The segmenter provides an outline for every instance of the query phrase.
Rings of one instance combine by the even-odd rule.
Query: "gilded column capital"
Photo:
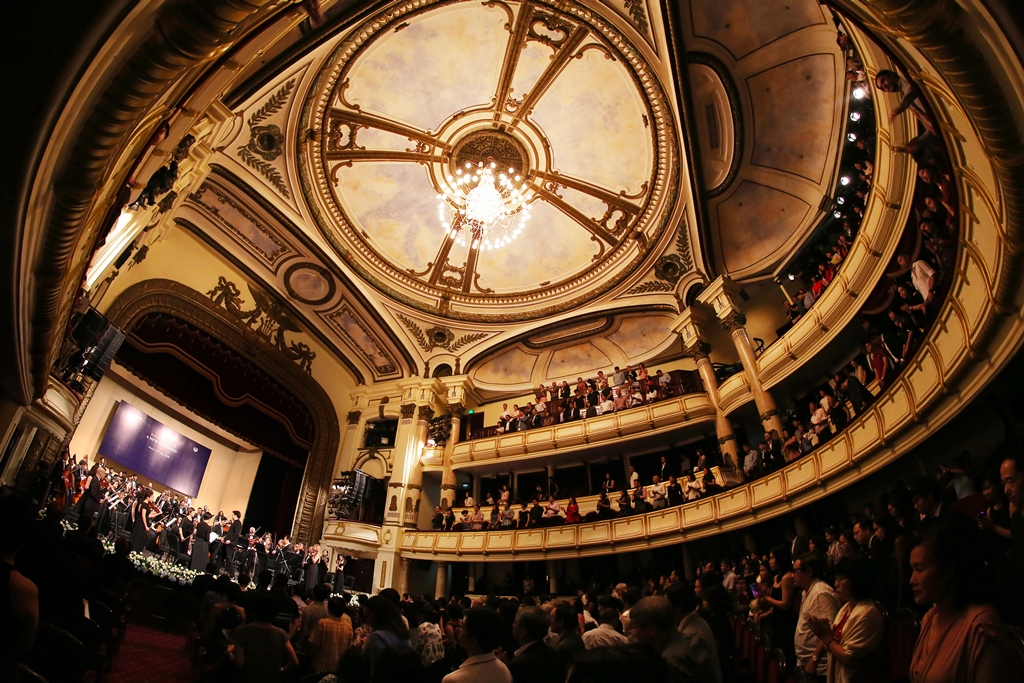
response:
[[[417,406],[414,404],[404,404],[400,406],[400,413],[402,419],[411,419],[414,415],[416,411]]]
[[[746,318],[744,314],[738,311],[733,311],[723,316],[720,320],[722,327],[731,333],[745,328]]]
[[[702,341],[698,341],[689,345],[684,348],[684,354],[696,362],[699,362],[700,360],[709,359],[709,355],[711,348],[708,343]]]
[[[357,411],[351,411],[347,413],[347,424],[350,426],[357,425],[361,417],[361,411],[355,410]]]
[[[452,419],[462,419],[466,414],[466,407],[460,403],[449,403],[446,407],[447,411],[452,415]]]
[[[434,410],[428,405],[418,406],[418,419],[429,422],[434,418]]]

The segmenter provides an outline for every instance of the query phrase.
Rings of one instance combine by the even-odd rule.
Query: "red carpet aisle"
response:
[[[186,640],[184,635],[164,632],[142,625],[133,623],[128,626],[119,651],[114,660],[113,668],[109,675],[104,677],[105,683],[138,683],[144,680],[148,683],[192,682],[196,676],[190,665],[190,661],[186,651]]]

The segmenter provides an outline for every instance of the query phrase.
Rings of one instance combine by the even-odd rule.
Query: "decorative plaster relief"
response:
[[[279,259],[294,252],[263,220],[255,215],[236,199],[216,185],[206,181],[193,193],[187,199],[201,206],[212,219],[240,244],[272,268]]]
[[[323,316],[349,345],[361,355],[376,371],[380,375],[384,376],[394,374],[398,371],[397,364],[387,351],[385,346],[373,335],[368,325],[353,313],[353,309],[343,300],[339,309]]]

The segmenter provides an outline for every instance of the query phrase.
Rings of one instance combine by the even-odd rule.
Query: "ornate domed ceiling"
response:
[[[637,49],[610,23],[578,4],[465,2],[439,4],[402,3],[368,19],[324,63],[304,108],[301,129],[316,131],[315,140],[304,147],[300,167],[306,199],[319,230],[359,276],[382,293],[415,308],[452,319],[508,322],[535,319],[579,306],[611,288],[634,271],[660,239],[678,196],[680,154],[673,115],[656,73]],[[519,238],[500,250],[461,245],[444,231],[438,217],[438,196],[449,187],[453,173],[467,162],[495,163],[524,177],[532,197],[530,221]]]

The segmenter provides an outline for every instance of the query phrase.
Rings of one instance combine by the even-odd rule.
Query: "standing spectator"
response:
[[[443,683],[512,683],[513,678],[507,666],[495,656],[494,651],[501,645],[503,626],[502,620],[496,612],[488,608],[472,608],[467,612],[459,636],[459,643],[466,652],[468,656],[458,669],[444,677]]]
[[[584,651],[586,647],[579,633],[579,624],[574,607],[571,603],[563,601],[556,604],[549,613],[549,623],[550,631],[555,637],[552,647],[561,659],[567,669],[573,658]]]
[[[619,614],[613,609],[605,607],[599,610],[599,623],[597,627],[584,633],[582,637],[586,649],[591,649],[625,644],[629,642],[627,637],[615,629],[619,619]]]
[[[884,619],[878,608],[869,598],[870,569],[861,557],[848,557],[840,561],[835,568],[837,593],[840,601],[845,603],[831,624],[828,620],[812,618],[810,622],[811,629],[821,642],[814,655],[819,658],[828,655],[827,683],[851,683],[856,680],[872,680],[873,672],[880,676],[881,670],[875,671],[880,659],[877,652],[884,632]]]
[[[255,595],[247,604],[248,625],[237,627],[232,633],[228,653],[229,660],[241,670],[241,679],[246,683],[276,683],[282,680],[284,669],[298,665],[298,660],[295,651],[289,641],[288,633],[272,624],[277,608],[274,598],[265,593]]]
[[[717,656],[713,661],[706,649],[694,646],[694,640],[679,632],[674,616],[672,605],[666,597],[654,596],[641,599],[630,611],[630,635],[639,643],[648,645],[661,655],[669,672],[667,680],[720,683],[722,674],[717,668]]]
[[[353,636],[353,630],[350,617],[345,613],[345,601],[340,597],[334,596],[327,601],[328,617],[318,621],[309,639],[314,654],[313,665],[313,671],[335,670],[340,660],[351,644]]]
[[[524,607],[516,615],[513,625],[513,637],[520,645],[508,663],[508,668],[512,676],[513,683],[562,683],[565,679],[565,671],[555,651],[544,642],[549,626],[548,617],[540,607]]]
[[[802,683],[822,683],[827,677],[827,659],[816,654],[821,642],[811,629],[811,620],[818,619],[833,623],[840,606],[840,599],[834,590],[822,578],[824,566],[820,558],[813,555],[803,555],[793,562],[794,585],[803,592],[797,623],[794,641],[796,659],[798,670]]]

